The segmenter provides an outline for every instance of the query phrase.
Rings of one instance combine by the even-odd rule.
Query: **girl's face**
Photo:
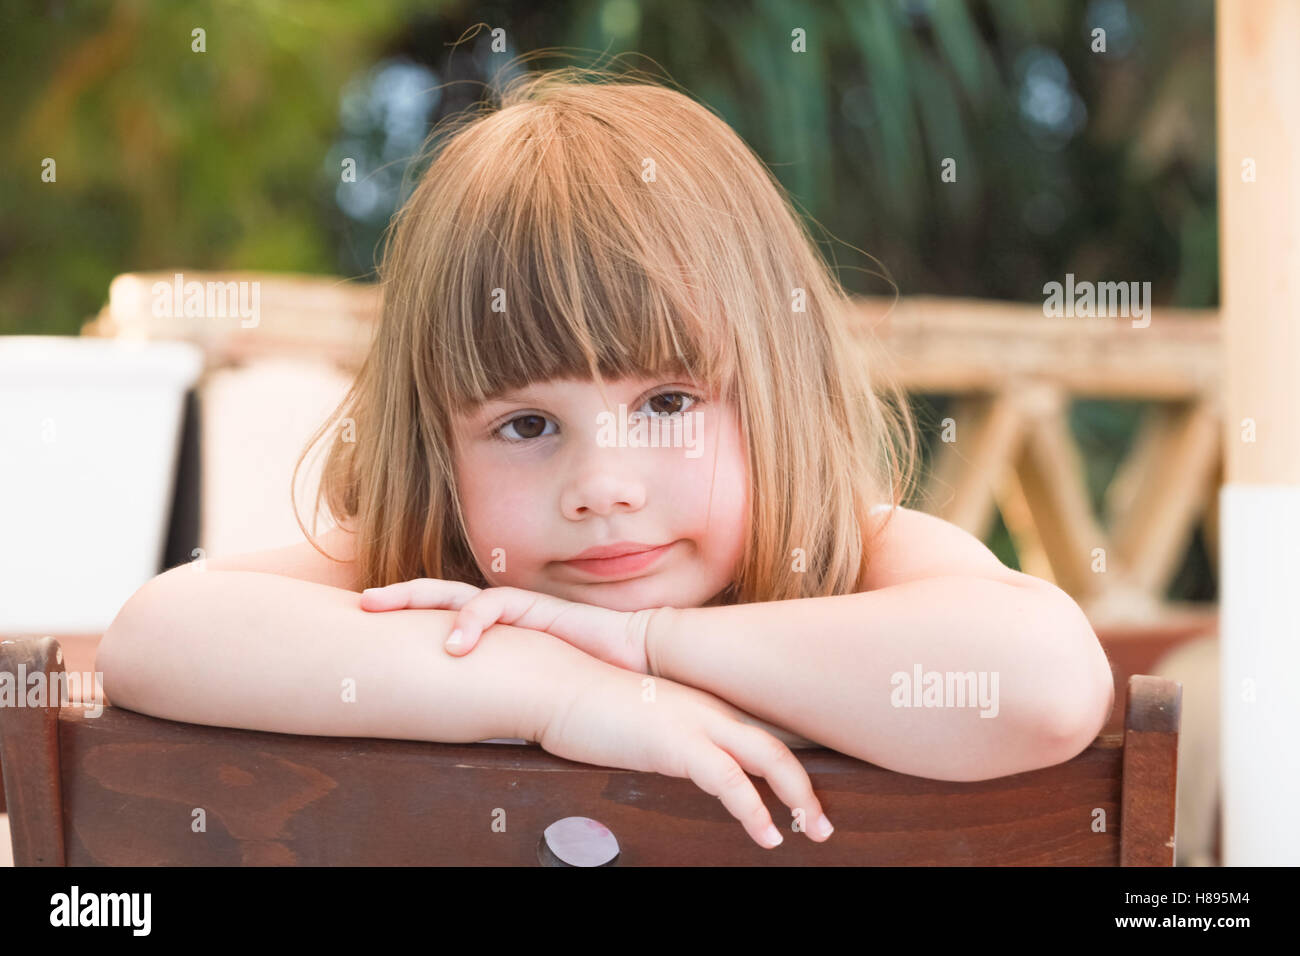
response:
[[[563,379],[538,384],[486,404],[455,420],[454,463],[470,544],[486,579],[494,586],[512,586],[618,610],[705,606],[730,584],[742,552],[749,502],[743,443],[734,406],[676,380],[628,379],[605,383],[611,405],[607,406],[596,383]],[[661,550],[636,558],[572,561],[589,550],[613,545],[615,551]]]

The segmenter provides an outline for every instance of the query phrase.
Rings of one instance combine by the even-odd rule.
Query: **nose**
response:
[[[637,477],[616,469],[614,462],[600,456],[599,460],[591,461],[577,479],[569,483],[562,494],[561,507],[564,516],[571,520],[579,520],[592,515],[607,516],[616,511],[634,512],[644,507],[646,494],[644,482]]]

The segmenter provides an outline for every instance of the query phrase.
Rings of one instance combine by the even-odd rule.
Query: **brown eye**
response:
[[[523,424],[516,426],[516,433],[525,438],[537,437],[545,428],[545,419],[540,416],[524,416],[513,421]]]
[[[524,415],[510,420],[500,427],[497,433],[498,437],[507,442],[518,442],[540,437],[546,434],[545,429],[548,420],[544,416],[534,415]],[[515,437],[504,434],[507,428],[515,430]]]
[[[655,416],[668,417],[682,413],[686,408],[693,407],[699,400],[687,393],[679,392],[666,392],[652,397],[645,402]]]
[[[656,412],[669,415],[678,413],[681,409],[684,397],[679,393],[666,393],[650,399],[649,403]]]

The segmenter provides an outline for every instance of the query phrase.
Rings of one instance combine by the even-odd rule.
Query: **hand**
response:
[[[748,774],[765,778],[778,798],[796,813],[801,810],[804,832],[816,842],[824,842],[830,835],[817,829],[823,810],[801,761],[775,736],[739,718],[743,712],[705,691],[662,678],[638,677],[621,671],[604,669],[603,673],[582,681],[562,699],[536,740],[548,753],[582,762],[689,778],[706,792],[717,797],[759,845],[769,849],[781,842],[780,833]],[[653,693],[646,700],[648,683]]]
[[[422,578],[362,591],[361,608],[370,611],[409,609],[453,609],[459,611],[445,646],[448,653],[459,657],[471,652],[485,629],[498,623],[544,631],[611,665],[644,674],[651,673],[647,650],[647,634],[652,616],[661,609],[622,612],[512,587],[479,588],[464,582]]]

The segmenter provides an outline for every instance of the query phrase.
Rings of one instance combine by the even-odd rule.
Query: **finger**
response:
[[[804,766],[785,744],[764,730],[745,724],[722,720],[711,732],[713,740],[731,755],[747,773],[765,778],[779,800],[791,809],[792,819],[814,842],[826,842],[832,830]]]
[[[455,625],[461,632],[459,645],[463,654],[475,645],[484,630],[496,623],[506,624],[550,632],[563,639],[569,639],[566,633],[551,630],[552,624],[569,609],[582,609],[586,607],[556,597],[514,587],[496,587],[480,591],[461,606]],[[613,613],[601,608],[592,610]]]
[[[782,838],[756,789],[737,760],[709,738],[703,736],[698,742],[688,746],[684,755],[687,775],[706,792],[719,798],[725,807],[743,826],[755,842],[768,850],[782,843]]]
[[[385,587],[369,589],[362,592],[361,605],[364,610],[381,611],[401,609],[458,609],[469,599],[480,593],[480,589],[464,582],[420,578],[393,584]]]
[[[446,650],[454,656],[462,656],[469,653],[477,644],[484,630],[498,622],[513,623],[522,613],[511,613],[526,592],[517,592],[508,588],[495,588],[480,592],[464,602],[460,608],[445,646]]]

